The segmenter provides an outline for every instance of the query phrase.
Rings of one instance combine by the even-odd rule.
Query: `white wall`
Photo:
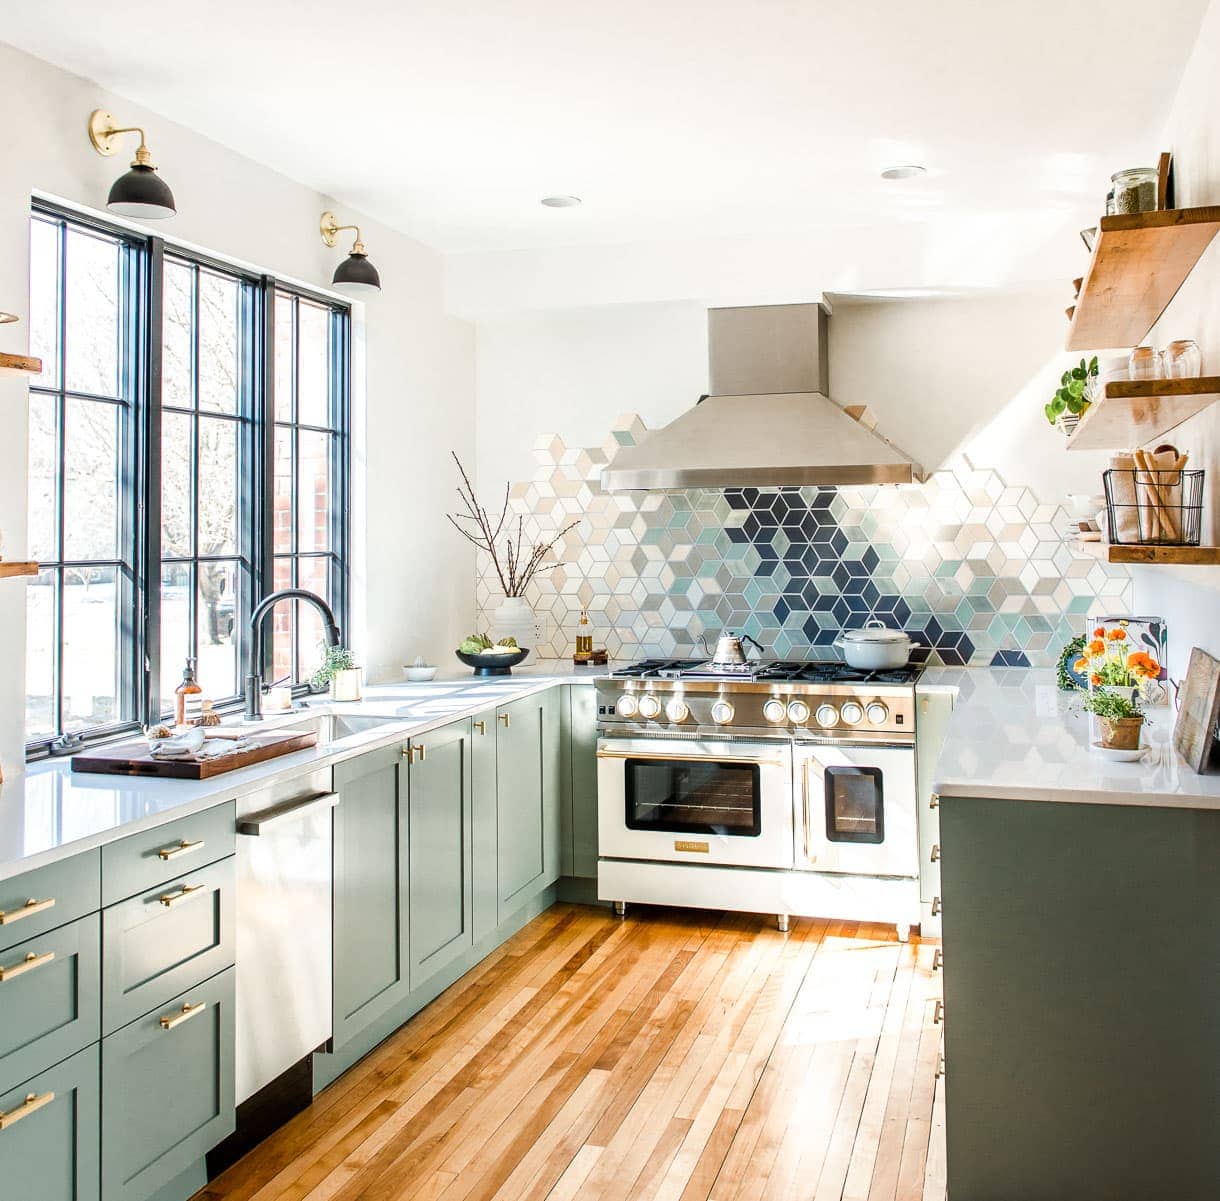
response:
[[[1220,204],[1220,0],[1212,0],[1166,126],[1163,145],[1173,151],[1176,186],[1175,204],[1182,207]],[[1199,646],[1220,658],[1220,635],[1215,618],[1220,601],[1220,567],[1171,568],[1136,568],[1136,605],[1139,612],[1163,614],[1169,621],[1170,672],[1177,679],[1184,674],[1191,646]],[[1201,348],[1205,374],[1220,374],[1220,240],[1214,240],[1147,340],[1158,347],[1176,338],[1194,338]],[[1191,465],[1208,470],[1203,541],[1214,545],[1220,536],[1220,406],[1213,406],[1174,431],[1168,439],[1191,455]]]
[[[353,513],[356,571],[352,639],[373,680],[395,675],[407,656],[445,654],[470,624],[473,559],[451,536],[443,517],[450,478],[442,447],[473,453],[474,331],[443,311],[443,261],[432,250],[372,222],[363,221],[365,239],[385,290],[367,304],[358,338],[364,341],[367,406],[356,418],[368,431],[357,468]],[[90,110],[104,106],[126,124],[146,124],[153,157],[175,193],[179,215],[156,225],[155,232],[325,288],[341,252],[325,249],[317,233],[319,214],[335,202],[98,87],[0,43],[0,106],[6,118],[5,162],[0,174],[0,308],[27,315],[29,205],[35,189],[99,210],[126,157],[100,158],[88,144],[84,126]],[[22,376],[0,375],[0,521],[6,558],[21,558],[25,549],[26,380]],[[5,631],[0,672],[0,762],[10,775],[20,766],[24,703],[24,590],[20,582],[0,581],[0,627]],[[0,326],[0,349],[25,351],[29,325]],[[344,221],[360,217],[340,208]]]

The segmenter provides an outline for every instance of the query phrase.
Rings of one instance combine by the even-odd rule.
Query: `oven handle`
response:
[[[683,756],[659,752],[633,751],[611,751],[598,749],[595,756],[599,759],[637,759],[697,763],[723,763],[778,767],[786,766],[783,761],[746,756],[731,756],[718,754],[707,756]]]
[[[803,822],[804,859],[807,864],[812,862],[811,855],[810,833],[812,816],[810,806],[811,791],[810,768],[816,760],[812,757],[806,757],[801,765]]]

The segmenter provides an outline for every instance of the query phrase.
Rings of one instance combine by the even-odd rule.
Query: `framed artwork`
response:
[[[1168,645],[1166,624],[1163,618],[1152,616],[1134,616],[1097,613],[1089,615],[1086,635],[1091,636],[1096,629],[1103,629],[1108,632],[1116,628],[1124,629],[1132,649],[1143,651],[1152,657],[1161,667],[1160,675],[1154,680],[1147,681],[1143,688],[1144,702],[1151,707],[1168,706],[1170,697],[1167,665]]]

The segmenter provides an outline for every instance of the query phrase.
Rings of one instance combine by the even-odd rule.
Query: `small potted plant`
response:
[[[362,669],[357,666],[353,652],[341,646],[324,646],[322,662],[311,678],[310,684],[313,691],[320,692],[329,686],[332,699],[336,701],[357,701],[361,699]]]
[[[1147,683],[1159,678],[1161,667],[1147,652],[1136,649],[1129,642],[1126,630],[1121,626],[1108,629],[1098,626],[1073,666],[1075,671],[1087,677],[1090,689],[1083,708],[1096,718],[1101,746],[1105,749],[1138,751],[1144,716],[1141,705],[1143,690]]]
[[[1099,374],[1098,357],[1094,356],[1091,360],[1081,359],[1080,364],[1063,373],[1059,387],[1044,409],[1048,422],[1070,436],[1080,419],[1091,406]]]

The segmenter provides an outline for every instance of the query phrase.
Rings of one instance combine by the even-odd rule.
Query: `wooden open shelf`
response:
[[[14,371],[33,374],[40,374],[43,367],[42,360],[35,357],[19,355],[4,352],[0,352],[0,372],[7,371]]]
[[[5,578],[25,576],[36,576],[40,570],[37,562],[20,562],[0,560],[0,578]]]
[[[1158,441],[1167,433],[1220,399],[1220,377],[1209,376],[1185,379],[1125,380],[1107,383],[1104,395],[1091,405],[1065,444],[1068,450],[1131,449]]]
[[[1085,542],[1069,539],[1066,544],[1076,547],[1092,557],[1117,564],[1138,564],[1213,565],[1220,564],[1220,547],[1156,545],[1115,545],[1102,542]]]
[[[1220,205],[1101,217],[1092,256],[1071,319],[1065,349],[1083,351],[1139,345],[1165,309],[1220,228]]]

